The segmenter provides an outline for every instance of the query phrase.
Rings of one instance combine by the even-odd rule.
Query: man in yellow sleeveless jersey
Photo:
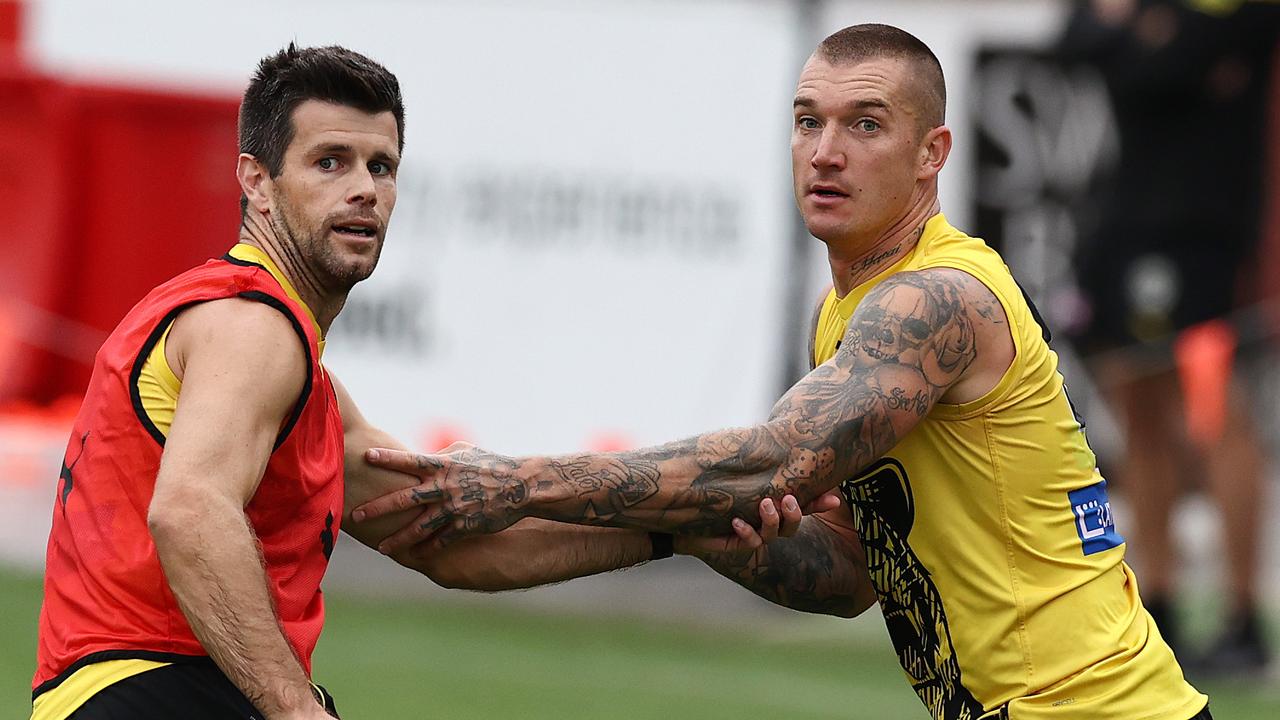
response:
[[[952,135],[944,123],[945,90],[940,64],[926,45],[903,31],[880,24],[843,29],[824,40],[802,70],[794,103],[792,144],[795,196],[809,231],[827,245],[833,280],[816,316],[811,371],[778,402],[768,420],[756,426],[712,432],[656,448],[606,455],[508,457],[471,448],[429,457],[384,450],[369,453],[375,463],[420,475],[422,483],[357,508],[355,520],[420,505],[421,516],[382,546],[388,552],[425,539],[441,546],[464,534],[498,531],[526,517],[672,533],[727,534],[759,521],[769,499],[794,494],[802,503],[838,487],[841,507],[800,521],[796,534],[744,553],[712,540],[675,539],[676,549],[700,555],[714,569],[774,602],[803,610],[852,616],[878,601],[904,671],[933,718],[1112,719],[1208,719],[1207,698],[1191,687],[1142,604],[1110,509],[1106,486],[1068,399],[1040,319],[995,251],[951,226],[940,212],[936,181],[951,149]],[[783,500],[783,509],[795,515],[794,500]]]

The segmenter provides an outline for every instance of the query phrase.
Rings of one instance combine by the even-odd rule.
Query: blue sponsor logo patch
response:
[[[1069,492],[1069,500],[1071,504],[1077,533],[1081,541],[1084,555],[1089,555],[1115,548],[1124,543],[1124,538],[1117,532],[1110,503],[1106,491],[1106,481],[1102,480],[1093,485]]]

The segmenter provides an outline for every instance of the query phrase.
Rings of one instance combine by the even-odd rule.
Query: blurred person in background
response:
[[[424,542],[443,549],[532,518],[660,532],[720,534],[761,519],[762,500],[777,497],[794,516],[788,493],[803,501],[839,488],[841,506],[800,520],[794,535],[750,549],[676,537],[675,545],[765,599],[796,609],[852,617],[878,602],[903,669],[932,717],[953,720],[982,718],[1209,719],[1206,697],[1192,688],[1142,605],[1092,452],[1069,403],[1043,323],[994,250],[950,225],[940,211],[936,181],[952,147],[951,131],[944,125],[945,87],[939,60],[917,37],[887,25],[858,25],[837,32],[822,42],[801,71],[794,106],[792,146],[795,196],[808,230],[827,245],[834,287],[823,297],[812,328],[812,371],[779,400],[767,422],[631,452],[512,458],[471,447],[433,456],[374,449],[370,461],[421,477],[423,483],[356,508],[354,521],[422,507],[421,515],[381,546],[390,553]]]
[[[1095,213],[1098,226],[1079,254],[1078,276],[1092,309],[1083,344],[1106,395],[1116,403],[1126,431],[1125,451],[1116,472],[1132,508],[1141,582],[1146,604],[1167,640],[1201,672],[1233,673],[1262,669],[1271,658],[1262,627],[1258,593],[1259,530],[1263,501],[1264,451],[1253,416],[1256,399],[1248,373],[1231,371],[1238,338],[1227,319],[1246,290],[1240,286],[1255,261],[1262,209],[1266,116],[1280,5],[1222,0],[1091,0],[1078,3],[1061,45],[1067,62],[1085,62],[1101,71],[1109,89],[1120,140],[1119,162]],[[1206,488],[1221,516],[1227,606],[1225,627],[1202,656],[1191,657],[1175,609],[1177,563],[1172,519],[1175,504],[1188,483]],[[1257,355],[1259,347],[1239,346],[1239,356]]]

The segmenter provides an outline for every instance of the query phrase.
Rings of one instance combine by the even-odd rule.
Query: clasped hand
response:
[[[378,448],[367,450],[366,461],[380,467],[418,477],[421,483],[380,497],[354,509],[352,516],[356,522],[416,507],[422,508],[422,513],[406,526],[383,541],[378,548],[381,553],[392,554],[423,542],[432,542],[442,546],[463,535],[498,532],[522,519],[529,500],[528,487],[516,475],[517,463],[512,459],[482,450],[466,443],[455,443],[437,455]]]

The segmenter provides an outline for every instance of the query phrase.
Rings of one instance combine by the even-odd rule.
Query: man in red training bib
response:
[[[321,363],[325,334],[356,283],[370,276],[377,263],[396,196],[396,174],[403,143],[403,107],[397,78],[377,63],[341,47],[299,49],[293,46],[263,60],[245,93],[240,111],[238,177],[243,192],[240,240],[227,254],[158,286],[129,312],[99,351],[62,468],[48,549],[33,698],[33,718],[327,718],[333,702],[310,680],[310,659],[324,620],[320,586],[343,514],[344,430],[336,387]]]

